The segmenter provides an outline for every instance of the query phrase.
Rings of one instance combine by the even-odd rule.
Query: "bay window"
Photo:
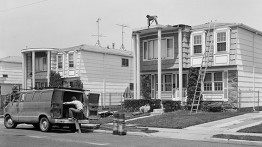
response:
[[[156,39],[152,40],[144,41],[143,44],[143,59],[146,60],[154,60],[158,59],[158,40]],[[161,41],[161,56],[164,60],[166,58],[169,59],[174,58],[174,42],[173,38],[163,38]]]

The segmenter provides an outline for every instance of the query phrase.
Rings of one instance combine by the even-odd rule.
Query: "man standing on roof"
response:
[[[75,105],[76,108],[69,108],[69,118],[70,116],[73,120],[74,118],[74,114],[82,114],[86,117],[84,118],[87,118],[87,116],[85,116],[84,111],[84,105],[78,100],[77,99],[74,95],[71,99],[73,101],[69,102],[65,102],[62,104],[71,104]]]

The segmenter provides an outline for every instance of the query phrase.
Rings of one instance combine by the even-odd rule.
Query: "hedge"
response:
[[[145,105],[148,104],[150,105],[150,112],[152,112],[154,108],[155,109],[160,109],[161,107],[161,100],[159,99],[136,99],[132,100],[125,100],[124,102],[124,106],[125,110],[130,112],[139,111],[139,109],[140,107]],[[180,101],[164,100],[162,102],[164,109],[165,112],[169,112],[182,109],[181,108],[181,103]]]

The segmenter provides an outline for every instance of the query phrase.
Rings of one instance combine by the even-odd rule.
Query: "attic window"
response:
[[[3,74],[3,77],[6,78],[9,76],[7,74]]]

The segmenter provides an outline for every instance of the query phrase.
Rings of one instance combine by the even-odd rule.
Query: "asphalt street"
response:
[[[200,141],[191,141],[179,139],[170,139],[166,138],[142,136],[130,135],[121,136],[104,133],[96,133],[84,128],[81,134],[75,133],[70,131],[66,128],[55,128],[50,132],[44,133],[46,132],[41,132],[35,129],[30,125],[20,125],[15,129],[6,129],[3,124],[3,118],[0,118],[0,147],[61,147],[94,147],[98,146],[115,147],[161,147],[193,147],[191,146],[198,147],[247,147],[248,145],[233,144],[225,143],[220,143]]]

